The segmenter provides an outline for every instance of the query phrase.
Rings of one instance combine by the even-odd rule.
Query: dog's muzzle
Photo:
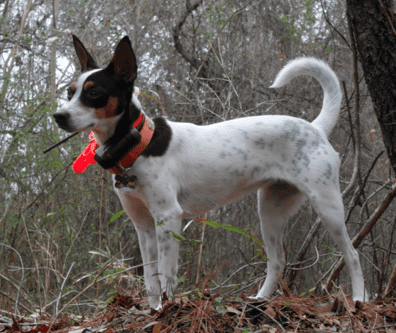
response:
[[[54,117],[56,122],[61,129],[68,131],[70,131],[70,113],[66,111],[62,111],[62,109],[54,113],[53,117]]]

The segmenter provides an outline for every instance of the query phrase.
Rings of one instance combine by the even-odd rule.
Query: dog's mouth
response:
[[[94,127],[95,123],[91,123],[88,125],[81,128],[79,125],[80,125],[81,121],[79,122],[75,120],[67,110],[62,110],[62,109],[56,112],[55,112],[53,116],[59,128],[60,128],[65,131],[70,133],[87,131],[92,129]]]
[[[96,124],[92,123],[87,126],[83,128],[77,129],[73,126],[71,126],[69,122],[58,122],[57,120],[57,124],[59,128],[69,133],[80,133],[86,131],[90,131],[95,125]]]
[[[67,130],[68,129],[63,129],[71,133],[79,133],[87,131],[91,131],[92,129],[95,125],[94,123],[91,124],[81,129],[76,129],[70,128]]]

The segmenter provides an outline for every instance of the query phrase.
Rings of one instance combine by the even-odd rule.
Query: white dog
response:
[[[291,61],[280,71],[272,87],[281,87],[297,76],[306,75],[316,78],[324,89],[323,107],[319,115],[312,123],[289,116],[261,116],[241,118],[205,126],[198,126],[193,124],[172,122],[162,117],[155,118],[153,122],[142,112],[136,99],[131,103],[137,69],[136,61],[128,37],[124,37],[117,46],[114,56],[107,68],[100,69],[80,41],[74,36],[74,43],[83,73],[70,87],[68,102],[53,115],[60,127],[69,132],[92,130],[98,143],[107,154],[97,151],[95,158],[102,166],[119,175],[116,191],[126,212],[133,222],[138,234],[143,263],[158,262],[144,267],[144,277],[151,308],[161,309],[161,294],[165,291],[168,297],[172,297],[177,277],[179,250],[179,242],[172,237],[171,232],[180,234],[182,219],[191,218],[212,210],[254,191],[258,192],[258,205],[263,239],[268,251],[268,276],[255,298],[266,298],[272,293],[285,266],[282,234],[288,220],[300,207],[308,199],[344,255],[352,279],[353,299],[363,301],[367,300],[359,257],[350,240],[344,222],[344,210],[339,185],[339,174],[340,162],[338,155],[327,140],[338,119],[341,100],[341,93],[337,77],[327,64],[314,58],[302,58]]]

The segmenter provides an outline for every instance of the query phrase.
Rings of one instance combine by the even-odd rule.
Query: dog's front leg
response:
[[[154,214],[156,222],[156,229],[158,257],[158,265],[159,277],[161,284],[161,288],[162,292],[166,292],[166,294],[169,299],[173,299],[173,295],[177,285],[176,281],[177,279],[178,262],[179,254],[179,241],[174,237],[172,233],[180,234],[181,230],[181,209],[177,206],[172,206],[172,209]]]
[[[142,259],[144,265],[144,274],[145,286],[147,291],[150,307],[154,309],[159,309],[162,307],[161,296],[161,286],[158,274],[158,254],[155,221],[145,204],[140,200],[120,191],[116,190],[125,211],[132,221],[137,232]],[[146,265],[151,262],[156,262],[149,265]]]

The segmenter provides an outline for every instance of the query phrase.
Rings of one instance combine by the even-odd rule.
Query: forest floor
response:
[[[350,297],[342,292],[327,296],[313,296],[301,297],[292,295],[289,291],[284,289],[281,296],[277,296],[268,301],[252,301],[242,294],[239,298],[222,297],[221,294],[211,294],[207,291],[193,292],[186,296],[176,298],[174,302],[167,300],[163,301],[163,307],[159,312],[149,308],[147,297],[143,297],[141,292],[128,292],[121,288],[117,288],[117,294],[110,303],[93,313],[77,316],[70,314],[62,313],[55,318],[39,315],[35,318],[17,317],[0,317],[0,332],[12,333],[16,332],[35,333],[55,332],[60,333],[88,333],[145,332],[154,333],[189,332],[193,333],[204,332],[208,333],[219,332],[259,333],[264,332],[276,333],[281,332],[352,332],[357,333],[396,332],[396,299],[374,300],[369,303],[353,302]]]

